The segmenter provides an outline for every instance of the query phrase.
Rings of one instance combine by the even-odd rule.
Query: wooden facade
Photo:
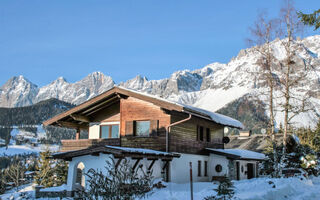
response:
[[[223,129],[225,125],[216,123],[212,120],[209,120],[209,116],[201,116],[198,111],[196,114],[190,114],[190,107],[187,112],[183,112],[184,108],[180,105],[169,102],[116,87],[76,107],[45,122],[44,125],[48,125],[63,126],[89,130],[89,138],[76,140],[62,140],[62,151],[67,151],[83,149],[87,148],[91,146],[106,145],[149,149],[161,151],[166,151],[166,144],[167,131],[171,131],[168,134],[169,145],[168,150],[171,152],[194,154],[205,154],[205,148],[224,148],[222,141],[223,137]],[[109,123],[119,123],[119,138],[111,138],[105,139],[97,138],[102,135],[93,132],[100,129],[93,127]],[[150,123],[149,132],[148,136],[139,136],[135,134],[136,123],[140,121],[146,121]],[[192,117],[186,121],[173,126],[171,124],[187,118],[192,115]]]
[[[166,114],[160,107],[148,102],[137,99],[137,98],[130,97],[126,99],[121,99],[120,111],[121,113],[120,131],[121,137],[121,145],[127,147],[144,148],[162,151],[165,151],[166,132],[166,128],[170,123],[170,115]],[[150,121],[150,135],[146,137],[135,136],[134,131],[134,122],[137,121],[142,121],[140,120]]]
[[[190,120],[180,124],[173,126],[170,131],[170,145],[169,150],[173,152],[177,152],[195,154],[206,154],[205,148],[223,148],[224,146],[222,142],[223,134],[223,130],[224,126],[217,124],[215,124],[207,120],[194,116]],[[171,116],[171,124],[178,121],[187,118],[188,115],[180,113],[173,112]],[[198,128],[202,126],[204,130],[209,129],[210,131],[209,141],[207,140],[205,130],[203,133],[203,139],[200,141]]]

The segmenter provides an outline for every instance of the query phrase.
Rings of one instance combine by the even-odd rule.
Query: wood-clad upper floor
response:
[[[96,145],[111,145],[127,147],[144,148],[162,151],[166,151],[167,141],[166,131],[170,131],[168,135],[169,151],[174,152],[199,154],[203,153],[205,148],[223,148],[222,137],[223,139],[223,129],[226,125],[236,127],[237,124],[224,124],[221,120],[217,122],[209,115],[205,112],[195,109],[194,111],[189,107],[174,103],[154,97],[129,90],[116,87],[76,107],[45,122],[44,125],[51,125],[68,127],[88,130],[88,139],[84,140],[62,140],[62,151],[76,150],[85,148]],[[170,127],[174,123],[187,118],[191,116],[187,121]]]

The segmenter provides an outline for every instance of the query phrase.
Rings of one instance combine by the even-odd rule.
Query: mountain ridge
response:
[[[182,70],[172,73],[170,77],[157,80],[149,80],[145,77],[140,75],[117,85],[136,90],[171,100],[213,111],[217,111],[231,103],[247,95],[256,97],[258,102],[266,102],[266,97],[261,95],[261,91],[265,91],[266,88],[262,81],[253,74],[258,72],[257,62],[260,56],[251,48],[239,50],[238,55],[234,57],[227,63],[212,63],[196,70]],[[31,104],[50,98],[54,98],[74,104],[79,104],[113,87],[115,84],[111,77],[107,76],[100,72],[95,72],[90,74],[86,77],[74,83],[69,83],[62,77],[61,77],[47,85],[40,88],[30,82],[28,82],[21,77],[17,79],[9,79],[0,89],[0,107],[14,107]],[[320,72],[318,68],[313,73],[308,75],[309,82],[303,87],[297,88],[302,95],[307,92],[311,92],[315,95],[310,99],[310,103],[315,107],[314,111],[297,117],[295,121],[301,123],[297,126],[302,126],[315,125],[320,112]],[[302,45],[296,47],[296,54],[302,59],[320,67],[320,60],[318,56],[320,53],[320,35],[316,35],[302,39],[298,39],[296,42]],[[280,60],[284,58],[285,53],[280,40],[277,39],[271,43],[275,53],[276,58]],[[276,120],[281,122],[282,116],[282,112],[277,112]],[[274,75],[278,76],[277,71]],[[277,102],[278,105],[282,102]]]

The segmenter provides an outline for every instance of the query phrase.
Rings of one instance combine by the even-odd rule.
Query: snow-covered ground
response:
[[[320,182],[320,177],[314,177],[308,180],[301,180],[295,177],[296,178],[284,178],[280,179],[262,178],[251,179],[249,180],[234,181],[235,191],[235,197],[241,200],[312,200],[319,200]],[[190,184],[182,184],[168,183],[166,188],[153,190],[152,194],[145,199],[152,200],[185,200],[190,199]],[[215,195],[215,191],[212,190],[219,185],[209,182],[201,182],[197,183],[194,183],[194,200],[201,200],[205,197],[211,195]],[[24,185],[19,192],[11,191],[3,195],[0,195],[0,198],[5,199],[25,199],[20,197],[21,193],[26,192],[29,197],[34,197],[34,192],[31,185]],[[70,199],[69,197],[64,199]],[[54,198],[49,199],[54,200]]]

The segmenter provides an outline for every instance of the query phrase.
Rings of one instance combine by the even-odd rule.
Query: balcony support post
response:
[[[76,138],[74,139],[79,140],[80,138],[80,128],[77,128],[76,131]]]

